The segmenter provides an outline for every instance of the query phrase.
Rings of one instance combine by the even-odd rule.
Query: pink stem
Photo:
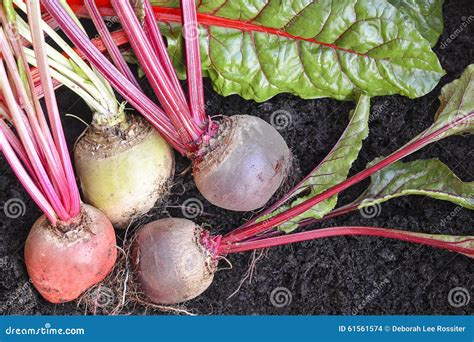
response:
[[[56,193],[58,193],[64,203],[66,203],[69,196],[68,192],[58,191],[62,188],[67,188],[67,183],[60,157],[55,148],[54,142],[43,112],[40,102],[35,92],[26,93],[25,87],[17,71],[17,64],[16,58],[25,71],[29,68],[23,49],[19,41],[13,39],[8,42],[2,39],[0,43],[7,69],[14,71],[10,73],[11,79],[18,98],[18,103],[21,103],[26,114],[26,118],[23,112],[20,112],[24,122],[30,122],[26,127],[27,131],[35,147],[35,150],[48,172],[52,176],[50,179]],[[0,18],[7,33],[8,37],[16,37],[16,27],[9,24],[3,9],[0,9]],[[28,85],[31,89],[35,89],[31,74],[26,72]],[[7,47],[10,42],[12,51]],[[13,57],[12,50],[15,55]]]
[[[358,209],[358,205],[361,203],[351,203],[351,204],[341,207],[332,211],[331,212],[320,219],[315,219],[311,218],[305,219],[298,223],[298,227],[304,227],[315,223],[334,218],[341,216],[354,211]]]
[[[186,48],[186,53],[187,71],[191,112],[196,122],[202,127],[204,127],[207,121],[207,117],[206,113],[202,72],[199,38],[199,33],[196,8],[194,0],[181,0],[181,5],[183,25],[183,32]]]
[[[73,43],[77,46],[90,62],[114,87],[117,91],[141,113],[167,140],[172,146],[182,154],[186,152],[183,144],[178,138],[175,129],[164,112],[139,89],[117,70],[90,41],[89,37],[81,30],[58,1],[59,0],[44,0],[42,4],[57,22],[61,28]]]
[[[399,240],[435,247],[448,250],[466,255],[472,258],[474,257],[474,247],[468,247],[458,246],[462,243],[466,243],[474,241],[474,237],[464,237],[467,239],[460,241],[462,237],[455,237],[449,236],[449,238],[457,241],[450,242],[444,241],[447,236],[439,235],[433,235],[409,232],[398,230],[382,228],[354,226],[356,227],[336,227],[320,229],[270,238],[247,242],[235,243],[231,245],[220,245],[219,254],[227,254],[248,251],[265,248],[318,239],[339,236],[374,236]]]
[[[182,102],[187,103],[185,95],[178,78],[174,67],[172,63],[167,49],[162,36],[154,14],[153,9],[149,1],[144,1],[143,3],[145,11],[144,27],[146,31],[147,36],[154,50],[171,82],[173,83],[174,87],[178,93]]]
[[[223,245],[243,241],[265,231],[276,227],[284,223],[293,219],[307,211],[319,203],[333,196],[359,182],[369,177],[376,172],[410,154],[418,150],[429,143],[442,134],[458,124],[474,116],[474,112],[468,115],[454,121],[429,134],[423,136],[408,144],[403,148],[382,160],[376,164],[349,178],[345,181],[332,187],[320,194],[286,211],[259,223],[237,229],[224,236],[221,242]]]
[[[37,61],[40,78],[43,86],[44,96],[54,140],[58,151],[61,157],[62,164],[68,185],[66,188],[59,189],[62,192],[69,193],[70,199],[68,205],[70,217],[76,217],[80,212],[80,197],[74,174],[70,157],[62,126],[49,67],[47,60],[46,45],[43,32],[41,28],[41,11],[39,1],[27,0],[28,17],[32,38],[35,56]]]
[[[34,141],[30,135],[27,123],[19,105],[16,101],[15,96],[8,81],[7,73],[2,63],[0,63],[0,83],[4,98],[13,119],[13,122],[30,161],[35,171],[36,176],[40,183],[42,188],[55,211],[60,219],[66,221],[69,217],[68,213],[59,199],[57,194],[42,163],[43,162],[38,155]],[[3,31],[0,31],[0,42],[4,42],[5,39]],[[5,54],[6,50],[0,49]]]
[[[122,73],[126,78],[138,88],[140,87],[136,79],[127,63],[124,58],[120,50],[115,43],[112,36],[104,22],[96,4],[94,0],[85,0],[84,3],[95,26],[98,31],[101,38],[107,50],[115,65]]]
[[[146,75],[160,102],[181,138],[181,140],[189,150],[193,144],[198,143],[203,132],[197,127],[191,116],[187,103],[183,103],[179,94],[174,87],[153,49],[140,24],[133,9],[128,1],[122,1],[112,0],[111,2],[120,20],[122,25],[130,39],[130,43]]]
[[[58,220],[54,210],[38,188],[25,169],[8,142],[6,137],[2,128],[0,126],[0,148],[8,161],[17,177],[31,197],[39,207],[46,216],[52,225],[55,226]]]
[[[2,130],[5,137],[9,144],[25,167],[31,176],[33,181],[35,185],[39,185],[38,179],[37,179],[32,165],[28,158],[27,154],[22,145],[20,141],[13,132],[3,119],[0,118],[0,130]]]

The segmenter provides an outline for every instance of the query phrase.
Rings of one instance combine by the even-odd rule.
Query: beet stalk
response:
[[[149,211],[166,192],[174,171],[174,156],[172,150],[162,137],[144,120],[124,112],[125,104],[119,104],[109,83],[86,63],[56,32],[43,21],[41,26],[52,40],[62,49],[65,55],[47,45],[48,63],[52,66],[51,74],[59,83],[68,87],[83,99],[94,113],[92,123],[76,143],[74,153],[76,170],[79,177],[85,201],[103,211],[117,228],[126,228],[134,217],[142,215]],[[102,35],[104,43],[114,58],[121,66],[121,70],[129,79],[137,84],[130,70],[113,42],[113,38],[108,31]],[[20,32],[26,41],[31,41],[31,35],[27,24],[19,16],[17,20]],[[36,67],[36,59],[33,51],[25,47],[28,62]],[[16,7],[25,12],[27,7],[19,0],[15,0]],[[93,2],[90,6],[92,14],[96,14]]]
[[[92,207],[81,203],[60,119],[47,60],[46,46],[40,20],[41,16],[39,1],[27,1],[27,11],[32,39],[32,43],[45,100],[48,120],[40,104],[32,77],[28,72],[27,59],[17,37],[17,29],[12,11],[6,12],[4,7],[0,7],[0,50],[2,57],[0,61],[0,87],[1,91],[0,118],[0,148],[16,175],[32,198],[44,213],[33,226],[28,236],[25,246],[25,260],[28,273],[34,286],[45,299],[53,303],[60,303],[74,300],[90,287],[103,280],[113,267],[117,256],[115,234],[111,223],[103,213]]]
[[[182,148],[178,150],[190,157],[193,162],[193,171],[196,184],[203,196],[213,204],[229,210],[244,211],[254,210],[265,205],[285,179],[291,162],[291,154],[287,145],[275,128],[262,120],[245,115],[240,115],[224,119],[217,123],[205,114],[201,68],[196,11],[194,1],[182,1],[184,34],[187,54],[187,66],[190,95],[188,104],[173,68],[150,5],[148,1],[143,2],[144,16],[143,28],[130,3],[123,1],[111,1],[113,6],[147,77],[163,108],[178,135]],[[88,59],[107,79],[120,94],[124,97],[156,127],[155,118],[150,114],[148,106],[150,100],[136,101],[129,94],[140,91],[92,45],[87,37],[74,22],[58,0],[46,0],[43,4],[61,28]],[[140,99],[145,96],[141,92]],[[235,179],[240,179],[237,185]]]

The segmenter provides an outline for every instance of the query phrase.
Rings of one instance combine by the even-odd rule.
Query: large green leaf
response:
[[[360,91],[370,96],[400,94],[413,98],[421,96],[431,91],[444,74],[443,70],[428,41],[420,34],[411,20],[407,20],[407,15],[384,0],[277,0],[257,1],[241,0],[202,0],[199,7],[199,12],[206,15],[199,18],[203,68],[212,81],[216,91],[224,95],[238,94],[247,99],[264,101],[279,93],[288,92],[304,98],[330,97],[340,99],[355,98]],[[168,38],[170,52],[181,77],[184,77],[183,56],[183,42],[179,23],[170,21],[162,26],[164,35]],[[178,1],[168,0],[151,1],[156,5],[167,7],[178,7]]]
[[[371,206],[390,200],[397,197],[408,195],[423,195],[442,200],[449,201],[469,209],[474,210],[474,182],[463,182],[443,163],[437,159],[430,159],[428,160],[419,160],[406,163],[400,162],[395,163],[384,169],[372,175],[370,185],[356,203],[360,202],[358,209]],[[376,159],[372,164],[380,159]]]
[[[391,4],[400,9],[402,13],[406,14],[409,19],[412,20],[418,31],[430,42],[431,46],[434,46],[437,42],[443,30],[443,25],[444,27],[442,9],[444,0],[388,0]]]
[[[370,114],[370,100],[369,96],[361,95],[355,110],[351,111],[350,116],[350,121],[345,131],[333,149],[319,165],[316,169],[311,172],[291,194],[291,198],[300,196],[290,204],[281,206],[277,210],[266,216],[262,217],[259,221],[261,221],[285,211],[326,190],[332,186],[337,184],[345,180],[353,163],[357,158],[361,148],[363,140],[368,136],[369,132],[368,121]],[[318,219],[323,217],[335,207],[337,203],[337,195],[320,203],[300,216],[296,217],[292,222],[287,222],[278,229],[289,232],[297,228],[297,222],[307,218],[314,218]]]

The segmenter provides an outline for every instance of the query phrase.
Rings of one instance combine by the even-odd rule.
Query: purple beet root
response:
[[[251,211],[260,208],[266,204],[278,189],[286,178],[291,162],[291,153],[286,143],[277,130],[260,118],[246,115],[236,115],[229,118],[221,125],[221,129],[215,141],[211,142],[209,151],[201,158],[195,160],[193,166],[194,180],[201,194],[211,203],[222,208],[235,211]]]
[[[170,218],[151,222],[139,230],[133,248],[133,261],[136,269],[137,279],[145,295],[153,302],[159,304],[176,304],[196,297],[206,290],[212,282],[217,265],[217,262],[206,247],[202,245],[201,240],[203,230],[190,220]]]

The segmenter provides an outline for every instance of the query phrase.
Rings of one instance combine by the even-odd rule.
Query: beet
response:
[[[116,239],[114,230],[111,223],[103,213],[93,207],[83,204],[80,219],[81,221],[53,228],[45,216],[40,217],[32,227],[25,244],[25,260],[28,273],[34,286],[47,301],[54,303],[62,303],[74,300],[89,288],[103,280],[113,267],[117,258]]]
[[[152,222],[144,226],[138,231],[133,248],[133,262],[136,269],[137,279],[145,295],[153,302],[159,304],[174,304],[186,301],[198,296],[208,288],[212,282],[218,263],[205,246],[200,243],[203,230],[191,221],[184,219],[169,218]]]
[[[111,127],[101,130],[92,126],[79,141],[75,149],[75,163],[85,201],[104,212],[116,228],[126,228],[134,217],[138,217],[149,211],[154,205],[167,191],[170,180],[174,173],[174,153],[162,137],[145,121],[136,117],[130,117],[126,127]]]
[[[209,151],[201,158],[196,159],[193,164],[194,180],[201,194],[211,203],[225,209],[237,211],[250,211],[258,209],[266,204],[285,180],[291,163],[291,153],[286,143],[277,130],[260,118],[246,115],[237,115],[228,118],[223,123],[215,141],[211,142]]]

